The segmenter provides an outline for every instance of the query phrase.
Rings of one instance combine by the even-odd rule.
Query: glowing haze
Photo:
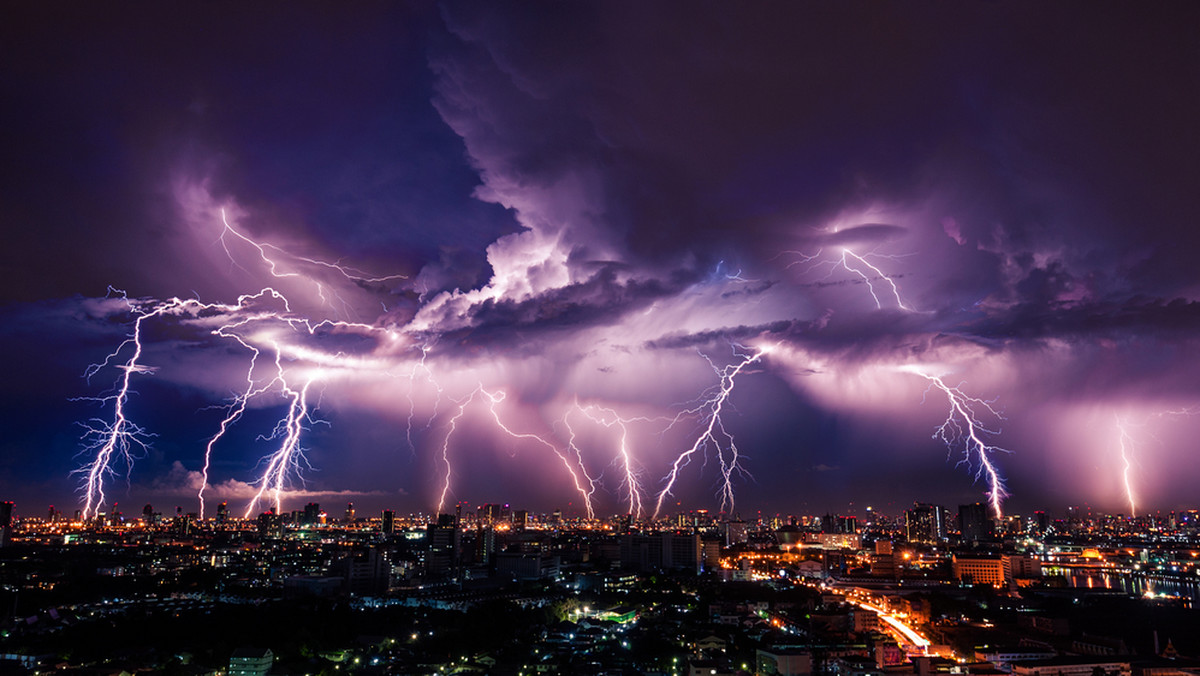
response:
[[[205,514],[220,500],[249,515],[313,500],[436,511],[463,500],[647,517],[683,509],[840,511],[872,504],[987,501],[995,512],[1086,503],[1129,514],[1194,505],[1200,384],[1197,244],[1200,94],[1194,7],[1119,8],[1010,6],[924,7],[561,3],[515,8],[488,2],[412,7],[302,8],[279,17],[266,8],[200,6],[91,16],[32,5],[4,29],[2,73],[15,102],[3,114],[12,152],[0,190],[7,234],[3,346],[8,357],[1,495],[102,513],[120,502],[169,502]]]

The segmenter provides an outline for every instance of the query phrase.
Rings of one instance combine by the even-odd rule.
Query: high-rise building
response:
[[[387,591],[391,568],[386,558],[374,547],[352,551],[341,559],[335,567],[346,580],[346,588],[350,594],[357,596],[370,596],[382,594]]]
[[[977,543],[991,540],[994,536],[994,526],[988,512],[988,506],[980,502],[960,506],[958,512],[962,543]]]
[[[748,527],[745,521],[737,520],[735,521],[729,521],[722,524],[725,532],[725,542],[726,546],[732,546],[738,544],[744,544],[748,542]]]
[[[304,514],[302,520],[302,525],[306,525],[310,526],[319,524],[320,514],[320,507],[318,503],[312,502],[305,505]]]
[[[502,513],[505,506],[498,504],[488,503],[478,508],[477,513],[479,521],[486,525],[493,525],[499,522],[502,518]]]
[[[257,522],[258,532],[259,536],[264,538],[273,537],[281,537],[283,533],[283,523],[282,516],[275,513],[273,509],[259,515]]]
[[[228,519],[228,503],[223,501],[217,506],[217,523],[222,525],[227,523]]]
[[[493,556],[496,551],[496,535],[494,530],[490,528],[484,528],[481,524],[477,524],[476,530],[475,555],[475,561],[482,565],[487,565],[491,564],[493,560]]]
[[[528,510],[517,510],[513,512],[513,530],[517,532],[522,532],[526,530],[528,525]]]
[[[344,523],[350,524],[354,523],[356,517],[355,512],[354,503],[350,501],[347,505],[344,516]]]
[[[621,537],[619,554],[621,567],[638,570],[660,570],[685,569],[699,573],[703,566],[703,550],[699,533],[687,535],[668,533],[655,535],[625,535]]]
[[[426,569],[429,574],[436,576],[448,576],[452,577],[456,575],[459,563],[458,553],[460,542],[460,534],[455,516],[450,514],[440,514],[436,524],[428,524],[426,536],[428,549],[426,555]]]
[[[932,544],[940,543],[946,541],[946,509],[938,505],[919,503],[914,503],[914,507],[906,511],[906,537],[911,542],[922,542]]]
[[[391,535],[394,531],[394,511],[390,510],[384,510],[382,514],[382,519],[381,530],[384,535]]]
[[[871,569],[872,575],[887,578],[895,578],[897,575],[897,569],[891,540],[875,540],[875,552],[871,559]]]
[[[1048,514],[1043,511],[1036,511],[1034,514],[1037,532],[1044,535],[1049,528],[1050,522]],[[1171,527],[1174,528],[1174,520],[1175,514],[1171,511]]]

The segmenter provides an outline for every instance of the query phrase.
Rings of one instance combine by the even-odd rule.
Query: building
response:
[[[1002,671],[1011,672],[1013,662],[1049,659],[1057,655],[1051,648],[1027,647],[1019,646],[986,646],[975,649],[974,655],[976,660],[989,662]]]
[[[273,664],[274,655],[270,649],[240,648],[234,652],[230,659],[228,676],[266,676]]]
[[[283,524],[282,517],[272,509],[259,515],[257,522],[258,533],[261,538],[283,537]]]
[[[703,553],[699,534],[688,535],[669,533],[654,535],[625,535],[621,537],[619,559],[622,568],[647,571],[656,570],[686,569],[699,573],[702,569]]]
[[[537,552],[528,553],[512,552],[500,552],[495,555],[496,573],[510,575],[517,580],[531,580],[545,578],[556,578],[560,572],[560,562],[559,557]]]
[[[1010,576],[1007,558],[1000,555],[976,555],[966,556],[957,554],[952,557],[952,565],[954,578],[964,584],[985,584],[1000,588],[1006,584]]]
[[[921,542],[929,544],[937,544],[947,541],[946,509],[938,505],[919,503],[914,503],[913,508],[906,511],[906,537],[911,542]]]
[[[389,535],[393,533],[395,524],[394,517],[394,511],[390,510],[383,510],[382,517],[381,530],[385,535]]]
[[[1038,578],[1042,576],[1042,569],[1040,559],[1034,557],[1022,555],[1008,555],[1008,564],[1010,578],[1015,579],[1019,579]]]
[[[812,654],[808,649],[789,648],[775,648],[763,649],[756,650],[756,673],[766,676],[807,676],[813,672]]]
[[[725,532],[725,546],[731,546],[739,544],[744,544],[748,542],[748,530],[746,522],[741,520],[727,522],[722,525]]]
[[[11,537],[12,523],[12,515],[14,503],[10,501],[0,502],[0,547],[7,546]]]
[[[426,555],[426,572],[432,576],[447,577],[456,576],[459,565],[460,534],[455,516],[450,514],[440,514],[436,524],[427,525],[426,537],[428,549]]]
[[[1100,670],[1107,676],[1131,676],[1131,662],[1126,659],[1066,656],[1061,656],[1040,660],[1018,661],[1011,663],[1013,676],[1092,676]]]
[[[958,511],[961,539],[962,543],[977,543],[991,540],[994,536],[994,528],[993,523],[988,513],[988,505],[978,502],[972,504],[960,505]]]
[[[368,596],[381,595],[387,591],[390,579],[391,567],[386,558],[380,554],[378,548],[371,548],[355,550],[339,561],[337,567],[338,571],[345,580],[347,592],[355,596]]]
[[[310,526],[318,525],[320,518],[320,507],[318,503],[312,502],[306,504],[301,522],[301,525]]]
[[[320,576],[314,575],[297,575],[284,578],[284,584],[283,595],[285,599],[310,598],[334,598],[342,594],[346,581],[343,577]]]
[[[873,576],[891,579],[896,579],[898,571],[891,540],[877,540],[875,543],[875,549],[874,553],[871,557],[871,573]]]

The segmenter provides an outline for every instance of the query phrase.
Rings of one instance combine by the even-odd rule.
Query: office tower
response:
[[[302,520],[302,525],[317,525],[319,522],[320,507],[318,503],[310,502],[305,506],[304,513]]]
[[[994,537],[994,530],[993,523],[988,514],[988,505],[978,502],[971,504],[959,506],[959,521],[962,543],[977,543],[990,540]]]
[[[428,574],[436,576],[453,577],[457,572],[459,562],[458,555],[460,536],[455,516],[448,514],[440,514],[436,524],[428,524],[426,537],[428,549],[426,556],[426,567]]]
[[[922,542],[932,544],[942,543],[946,540],[946,526],[945,509],[938,505],[919,503],[914,503],[913,508],[906,511],[906,531],[907,539],[911,542]]]

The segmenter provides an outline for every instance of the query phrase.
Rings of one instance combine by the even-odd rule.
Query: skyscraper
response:
[[[914,503],[913,508],[906,511],[906,531],[907,539],[911,542],[922,542],[932,544],[940,543],[946,541],[946,509],[938,505],[919,503]]]
[[[978,502],[972,504],[960,505],[958,511],[960,531],[963,543],[976,543],[991,540],[995,534],[993,524],[988,514],[988,505]]]
[[[320,508],[319,503],[311,502],[305,505],[303,520],[303,525],[317,525],[319,521]]]
[[[436,576],[456,576],[459,560],[458,553],[460,541],[460,536],[456,516],[448,514],[440,514],[437,523],[428,525],[426,534],[428,549],[426,556],[426,567],[429,574]]]

